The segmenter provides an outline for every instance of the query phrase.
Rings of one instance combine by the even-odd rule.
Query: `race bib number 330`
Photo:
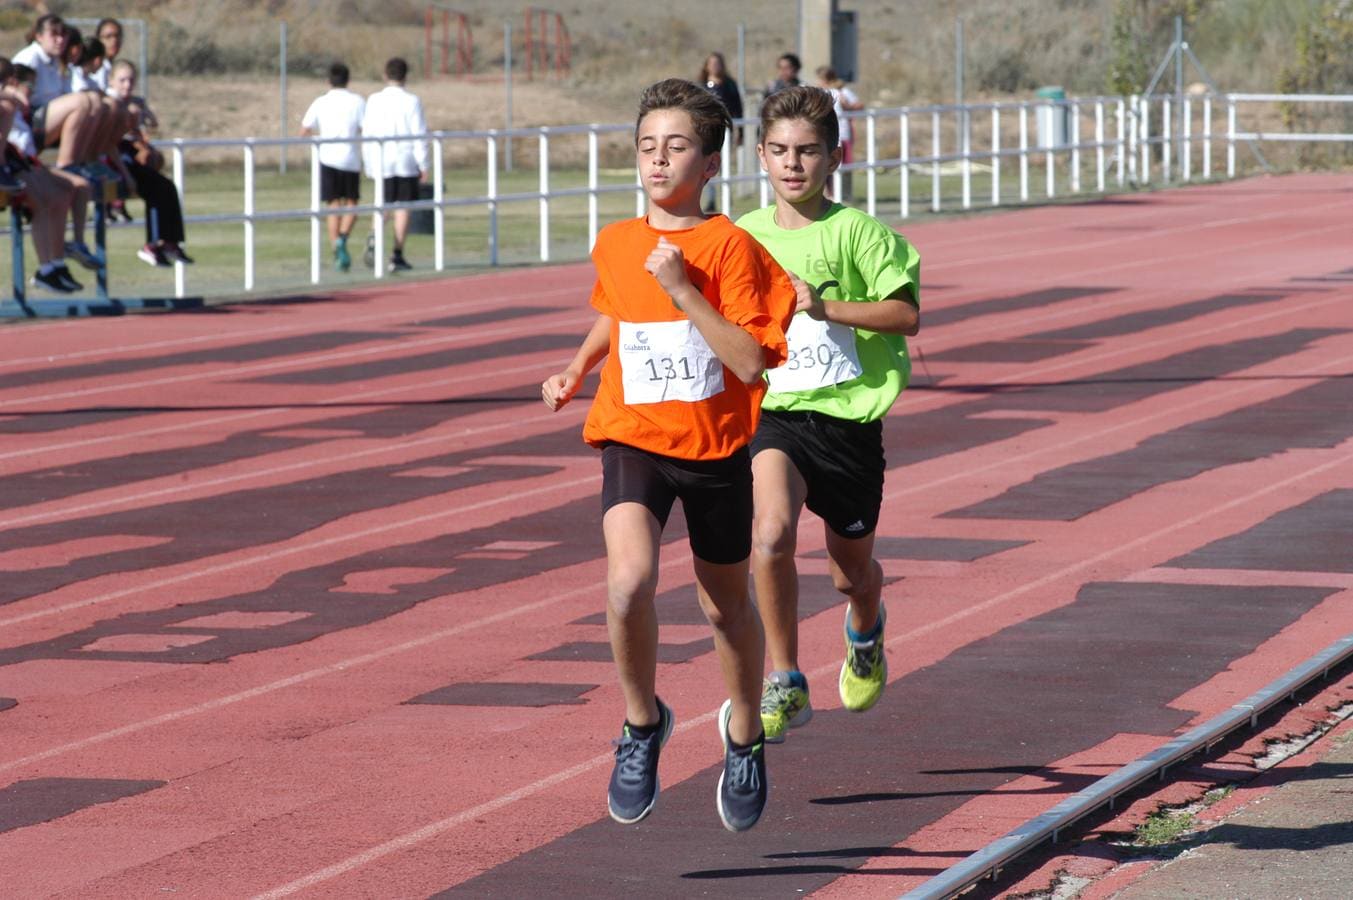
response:
[[[771,392],[792,392],[810,390],[851,380],[863,373],[856,348],[854,330],[844,325],[812,319],[805,313],[799,313],[792,320],[787,333],[789,356],[784,364],[768,371]]]
[[[697,402],[721,393],[724,388],[722,363],[697,329],[687,320],[665,322],[633,323],[619,322],[619,349],[625,404],[634,405],[674,400]]]

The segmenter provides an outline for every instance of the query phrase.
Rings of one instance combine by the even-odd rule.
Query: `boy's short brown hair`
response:
[[[760,111],[762,140],[774,123],[784,120],[803,120],[812,126],[829,151],[836,149],[839,143],[839,123],[834,107],[832,95],[824,89],[805,85],[798,85],[777,92],[767,98]]]
[[[722,102],[709,90],[688,80],[676,78],[669,78],[649,86],[641,95],[635,133],[635,140],[637,145],[639,128],[644,118],[650,113],[658,110],[671,109],[684,111],[690,116],[694,130],[700,142],[702,153],[707,156],[719,151],[723,146],[725,134],[732,126],[731,116]]]

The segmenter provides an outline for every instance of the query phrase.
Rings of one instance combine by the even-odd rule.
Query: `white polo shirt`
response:
[[[55,58],[48,55],[36,41],[13,55],[11,62],[16,65],[21,64],[33,69],[37,75],[31,97],[31,106],[35,109],[42,107],[56,97],[71,91],[70,74],[63,70]]]
[[[391,84],[368,98],[361,131],[365,137],[404,137],[424,134],[428,131],[420,98],[400,86]],[[364,168],[368,177],[417,176],[428,169],[428,148],[424,140],[383,141],[383,172],[377,169],[378,149],[374,142],[363,143]]]
[[[302,121],[302,127],[322,138],[354,138],[361,132],[366,103],[361,96],[345,88],[331,88],[328,92],[315,99],[307,110]],[[361,149],[358,143],[354,141],[346,143],[328,143],[319,145],[319,161],[330,168],[351,172],[360,172],[362,167]]]

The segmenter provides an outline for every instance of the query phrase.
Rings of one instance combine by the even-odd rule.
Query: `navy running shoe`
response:
[[[755,825],[763,812],[768,796],[768,780],[765,759],[765,742],[764,733],[750,747],[734,748],[728,736],[728,723],[731,716],[731,700],[726,700],[719,712],[718,723],[725,750],[724,769],[718,784],[716,803],[721,821],[728,830],[735,832],[745,831]]]
[[[659,721],[649,736],[638,736],[627,722],[623,727],[621,737],[614,742],[616,762],[611,777],[608,792],[608,806],[610,817],[623,824],[633,824],[645,818],[654,808],[660,788],[657,769],[661,750],[670,736],[674,722],[673,712],[658,698]]]

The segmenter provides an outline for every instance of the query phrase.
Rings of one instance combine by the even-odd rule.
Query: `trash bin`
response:
[[[1066,100],[1066,92],[1062,86],[1044,86],[1035,91],[1036,97],[1043,101],[1052,101],[1040,104],[1036,109],[1037,147],[1042,148],[1061,146],[1067,143],[1069,131],[1070,107],[1063,105],[1053,105],[1053,102]]]
[[[425,234],[430,235],[435,233],[435,210],[428,208],[411,210],[410,219],[410,233]],[[418,189],[418,200],[432,200],[434,196],[434,189],[431,184],[420,183]]]

